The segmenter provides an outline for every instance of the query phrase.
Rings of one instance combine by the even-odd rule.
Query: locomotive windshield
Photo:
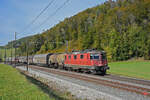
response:
[[[107,59],[106,58],[106,54],[104,53],[102,54],[101,55],[103,60]]]
[[[93,59],[98,60],[99,58],[99,54],[91,54],[90,57],[90,59]]]

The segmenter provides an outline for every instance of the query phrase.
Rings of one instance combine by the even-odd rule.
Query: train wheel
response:
[[[65,67],[66,72],[68,69],[68,67]]]
[[[96,70],[92,70],[91,73],[91,74],[96,75],[97,73],[97,71]]]
[[[83,73],[82,69],[77,70],[80,72],[78,73]]]
[[[102,73],[103,76],[106,75],[106,71],[105,69]]]
[[[58,67],[58,63],[55,63],[54,66],[55,69],[59,68]]]
[[[89,70],[85,73],[89,74],[93,73]]]
[[[65,66],[63,62],[61,66],[59,66],[59,69],[64,69],[64,65]]]

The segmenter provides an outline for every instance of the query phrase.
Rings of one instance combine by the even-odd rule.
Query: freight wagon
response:
[[[49,63],[51,67],[58,68],[63,68],[64,67],[64,63],[65,57],[64,59],[65,53],[54,53],[56,54],[52,54],[49,58]]]
[[[33,58],[33,64],[39,65],[42,66],[49,66],[50,65],[49,60],[49,56],[53,54],[50,53],[48,54],[44,54],[34,55]]]

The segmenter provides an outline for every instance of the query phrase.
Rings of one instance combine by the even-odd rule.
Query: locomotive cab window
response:
[[[70,54],[69,59],[71,59],[71,55]]]
[[[80,55],[80,59],[83,59],[84,57],[84,55]]]
[[[77,55],[74,55],[74,59],[77,59]]]
[[[99,54],[91,54],[90,57],[91,61],[92,59],[97,60],[99,59]]]
[[[90,57],[91,61],[93,58],[93,56],[91,54]]]
[[[106,58],[106,54],[104,53],[102,54],[101,55],[103,60],[107,59]]]
[[[67,56],[65,56],[65,61],[67,58]]]
[[[95,54],[94,57],[94,59],[99,59],[99,54]]]

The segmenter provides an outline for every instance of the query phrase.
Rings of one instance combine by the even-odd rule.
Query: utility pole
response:
[[[27,72],[28,70],[28,63],[29,65],[28,58],[28,47],[29,45],[27,39],[26,41],[26,52],[27,56],[26,54],[27,58],[27,64],[26,68],[27,66]]]
[[[68,46],[69,48],[68,44],[68,40],[66,40],[66,33],[64,31],[64,41],[66,45],[66,54],[68,51]]]
[[[5,49],[5,57],[4,55],[5,59],[5,65],[6,63],[6,46]]]
[[[15,33],[15,68],[16,66],[16,31]]]
[[[0,59],[2,63],[3,56],[2,58],[2,53],[0,50]],[[0,49],[1,50],[1,47]]]
[[[68,52],[68,50],[69,44],[67,40],[66,41],[66,52]]]
[[[0,48],[0,59],[2,63],[3,59],[3,55],[1,54],[3,54],[1,45]],[[1,41],[0,44],[2,44]]]
[[[11,66],[12,64],[12,52],[13,44],[13,40],[11,43]]]

